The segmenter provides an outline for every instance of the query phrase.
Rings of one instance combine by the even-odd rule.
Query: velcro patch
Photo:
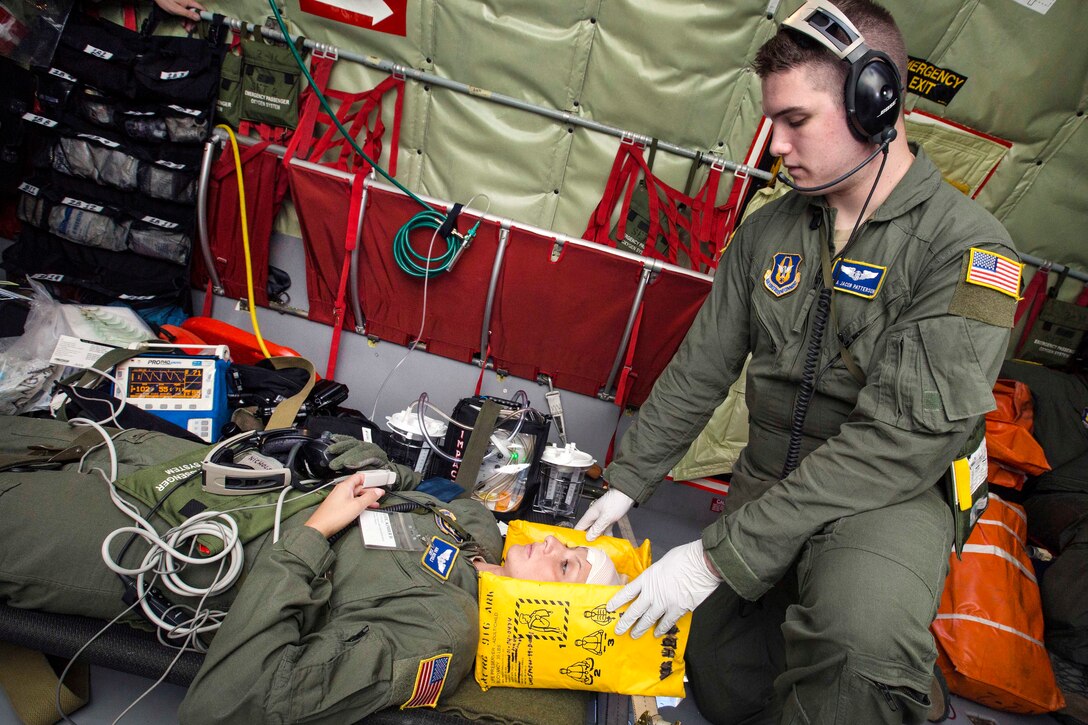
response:
[[[435,707],[444,685],[452,654],[443,654],[425,660],[421,660],[418,668],[412,696],[408,701],[401,705],[400,709],[423,707]]]
[[[1002,327],[1013,328],[1017,303],[1017,297],[982,284],[968,282],[967,274],[971,264],[972,253],[977,250],[970,250],[963,258],[960,276],[949,307],[948,313]]]

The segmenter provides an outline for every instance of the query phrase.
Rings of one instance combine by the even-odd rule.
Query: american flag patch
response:
[[[423,707],[435,707],[444,685],[449,663],[451,659],[452,654],[443,654],[420,662],[412,696],[400,709]]]
[[[969,283],[980,285],[996,290],[1019,299],[1022,268],[1021,264],[999,254],[976,248],[971,248],[966,280]]]

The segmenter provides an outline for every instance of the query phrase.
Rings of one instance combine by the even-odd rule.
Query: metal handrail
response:
[[[301,40],[304,47],[316,52],[348,60],[399,78],[407,78],[509,107],[540,115],[565,124],[576,126],[647,146],[654,141],[653,137],[581,117],[572,113],[534,104],[517,98],[450,79],[373,56],[366,56],[297,35],[290,38],[294,44]],[[717,168],[729,170],[741,176],[745,175],[767,181],[773,177],[770,173],[748,165],[733,162],[711,152],[694,150],[665,141],[657,140],[656,148]],[[259,33],[269,39],[284,42],[284,36],[279,30],[224,16],[222,21],[238,32]],[[203,20],[212,21],[216,15],[203,10],[200,14]]]

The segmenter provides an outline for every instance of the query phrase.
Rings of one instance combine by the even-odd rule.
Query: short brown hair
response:
[[[752,64],[753,69],[761,79],[771,74],[782,72],[805,65],[812,66],[826,89],[834,93],[842,91],[849,66],[816,40],[781,25],[776,34],[758,50]],[[907,54],[903,37],[890,12],[871,0],[836,0],[835,5],[854,25],[862,35],[866,44],[872,49],[882,51],[888,55],[899,71],[901,82],[905,83],[907,76]]]

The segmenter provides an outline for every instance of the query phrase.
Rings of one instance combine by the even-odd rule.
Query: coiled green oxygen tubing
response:
[[[451,263],[458,255],[462,247],[470,243],[479,226],[479,220],[464,236],[452,229],[444,238],[445,252],[437,257],[430,256],[430,246],[426,255],[422,255],[415,251],[410,242],[410,234],[413,230],[422,228],[435,230],[431,246],[447,217],[429,205],[386,172],[377,162],[366,154],[336,116],[327,99],[319,89],[294,44],[275,0],[268,1],[285,42],[299,68],[306,78],[326,113],[356,153],[368,162],[378,173],[424,208],[399,229],[393,240],[394,259],[404,272],[414,277],[429,278],[448,270]]]

